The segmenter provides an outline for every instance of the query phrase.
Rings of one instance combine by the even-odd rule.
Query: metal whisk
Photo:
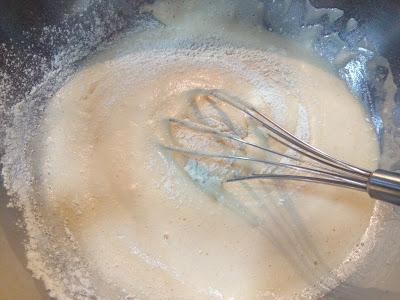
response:
[[[226,179],[227,182],[242,181],[256,179],[304,181],[338,186],[367,192],[372,198],[395,204],[400,206],[400,174],[379,169],[375,171],[371,171],[358,167],[335,158],[314,147],[298,138],[277,124],[258,110],[246,104],[217,90],[197,90],[192,93],[192,97],[204,97],[215,105],[226,104],[253,120],[259,125],[266,130],[267,134],[280,144],[294,151],[295,155],[288,154],[244,140],[239,134],[224,132],[214,127],[189,120],[172,118],[167,121],[173,124],[201,133],[209,134],[216,138],[230,141],[240,145],[264,151],[270,155],[285,159],[279,161],[246,156],[195,151],[188,148],[167,146],[167,149],[187,155],[233,161],[244,161],[269,165],[276,167],[287,172],[263,172],[242,176],[236,176]]]

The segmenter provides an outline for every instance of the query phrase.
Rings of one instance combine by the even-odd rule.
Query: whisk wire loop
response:
[[[209,90],[199,89],[191,92],[191,101],[195,102],[199,97],[208,100],[215,110],[219,103],[224,103],[245,114],[267,131],[268,135],[283,146],[294,151],[293,155],[253,143],[242,138],[238,132],[231,130],[233,133],[224,132],[214,127],[189,120],[182,120],[174,118],[167,119],[169,123],[198,132],[211,135],[217,140],[230,140],[235,142],[237,146],[248,146],[257,149],[281,159],[279,162],[271,159],[263,159],[256,157],[237,155],[239,149],[231,149],[231,153],[215,153],[193,150],[187,147],[161,145],[166,149],[173,152],[196,157],[248,162],[268,165],[275,168],[260,172],[253,172],[249,175],[243,175],[226,179],[225,182],[235,182],[247,180],[287,180],[311,182],[344,187],[367,192],[373,198],[400,205],[400,175],[396,173],[379,169],[373,172],[353,165],[331,156],[297,137],[273,121],[264,114],[255,108],[242,102],[238,99],[227,95],[218,90]],[[226,125],[233,130],[232,120],[228,119]],[[217,113],[221,116],[226,116],[222,109]],[[195,110],[200,110],[198,105]]]

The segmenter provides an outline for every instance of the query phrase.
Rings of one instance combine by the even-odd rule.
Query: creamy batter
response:
[[[361,239],[369,224],[375,203],[365,195],[355,191],[302,183],[275,183],[267,181],[222,184],[217,182],[218,188],[210,190],[205,184],[214,173],[202,170],[195,161],[188,159],[180,160],[159,145],[170,143],[170,129],[165,120],[170,117],[184,118],[191,114],[187,99],[192,88],[220,89],[237,96],[265,112],[290,131],[335,156],[360,166],[373,169],[378,155],[377,142],[362,108],[343,83],[319,64],[298,56],[298,46],[250,24],[241,24],[226,18],[218,8],[202,7],[201,0],[175,4],[156,4],[148,8],[167,26],[127,35],[110,49],[101,52],[72,77],[50,102],[41,126],[41,136],[36,142],[38,185],[36,190],[43,225],[35,230],[46,232],[49,246],[58,243],[46,266],[37,271],[55,296],[68,298],[71,290],[84,295],[95,294],[104,299],[223,299],[287,299],[317,295],[329,290],[328,277],[333,287],[342,277],[341,265],[357,247],[362,247]],[[214,149],[212,143],[187,134],[180,137],[205,151]],[[244,118],[236,121],[246,138],[252,139],[255,133]],[[231,167],[223,164],[213,171],[226,177]],[[75,278],[72,288],[63,275]],[[31,260],[31,269],[37,267],[33,261],[41,256],[37,254]],[[225,14],[227,5],[221,2]]]

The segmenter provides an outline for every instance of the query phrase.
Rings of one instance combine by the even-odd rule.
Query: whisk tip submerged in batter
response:
[[[218,161],[225,160],[224,168],[235,167],[235,171],[230,172],[225,169],[224,174],[235,174],[235,177],[226,178],[221,181],[232,182],[253,179],[279,179],[305,181],[335,185],[366,191],[368,179],[371,175],[370,171],[357,167],[336,159],[299,139],[281,127],[249,104],[245,104],[238,97],[230,96],[226,92],[215,89],[208,90],[204,89],[194,89],[188,93],[188,101],[193,110],[193,114],[189,115],[183,120],[175,118],[168,118],[172,140],[180,147],[165,147],[165,148],[185,155],[192,156],[198,163],[207,164],[204,160],[213,161],[213,164],[207,163],[213,173],[216,167],[213,159]],[[269,146],[265,147],[246,140],[249,128],[250,122],[246,122],[247,133],[238,131],[237,122],[250,119],[255,126],[252,130],[266,129],[265,139],[272,139],[295,153],[290,155],[275,150]],[[261,172],[255,172],[254,168],[248,163],[256,163],[274,167],[265,169]],[[188,141],[180,139],[184,130],[194,133]],[[263,152],[251,157],[246,150],[246,146]],[[246,167],[239,170],[237,162],[247,162]],[[205,139],[201,146],[193,142],[196,135],[197,140]],[[218,151],[212,151],[211,143],[220,145]],[[232,108],[237,110],[236,115],[232,115]],[[272,155],[275,159],[264,155]],[[199,103],[205,102],[206,106]],[[177,126],[179,130],[173,130]],[[213,140],[208,140],[210,136]]]

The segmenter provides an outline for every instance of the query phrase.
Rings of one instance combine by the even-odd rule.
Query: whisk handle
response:
[[[400,205],[400,174],[398,173],[382,170],[378,169],[370,175],[367,185],[367,189],[368,193],[372,198],[398,205]]]

